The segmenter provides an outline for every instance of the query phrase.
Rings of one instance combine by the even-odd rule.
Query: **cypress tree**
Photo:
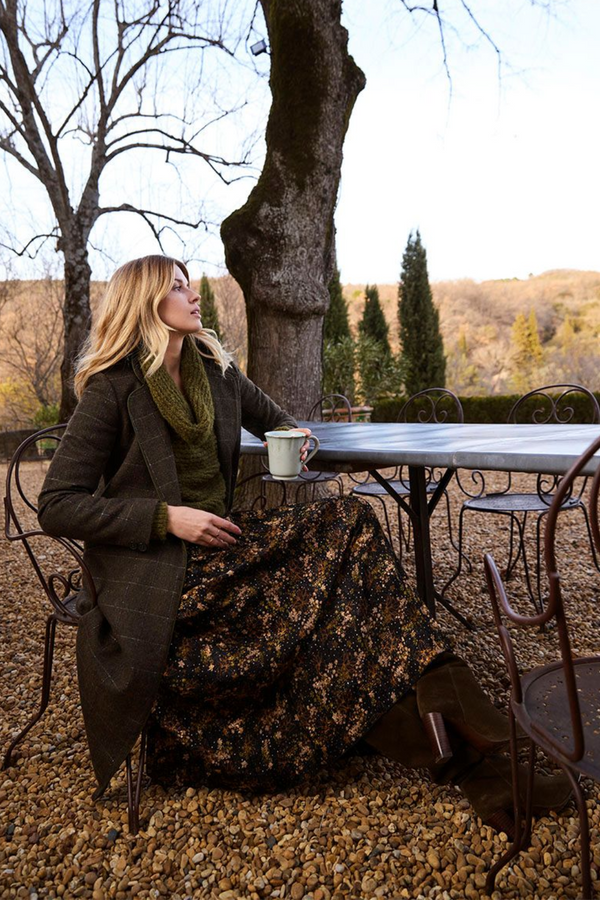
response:
[[[330,303],[324,318],[323,333],[324,343],[340,343],[343,339],[351,337],[347,302],[343,296],[339,270],[336,270],[328,286],[330,298]]]
[[[222,341],[222,337],[219,323],[218,314],[214,292],[206,275],[203,273],[200,284],[200,309],[202,324],[204,328],[210,329],[214,330],[219,340]]]
[[[418,230],[410,234],[403,257],[398,293],[399,298],[398,309],[400,336],[405,375],[405,389],[409,395],[428,388],[445,386],[446,362],[442,337],[439,326],[439,313],[433,302],[428,276],[426,252]]]
[[[337,393],[346,396],[351,404],[354,404],[355,384],[355,346],[350,327],[347,303],[343,296],[339,270],[336,270],[328,286],[330,298],[330,304],[323,321],[322,382],[323,394]]]
[[[520,393],[524,393],[533,388],[539,375],[539,370],[543,361],[543,351],[539,336],[535,312],[532,308],[528,319],[522,311],[516,315],[511,331],[512,354],[511,352],[512,382],[515,389]]]
[[[365,289],[365,301],[362,318],[359,324],[359,331],[361,335],[371,337],[381,345],[383,353],[388,357],[392,354],[389,342],[389,327],[386,321],[380,301],[377,285],[369,286],[368,284]]]

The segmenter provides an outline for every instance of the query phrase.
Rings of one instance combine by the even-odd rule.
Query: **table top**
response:
[[[321,442],[320,449],[309,465],[313,469],[324,469],[323,462],[342,471],[361,471],[404,464],[408,465],[557,474],[564,473],[593,440],[600,435],[600,425],[421,424],[407,423],[336,423],[306,422],[301,424],[311,428]],[[242,430],[242,452],[252,454],[266,452],[260,440]],[[593,457],[585,471],[589,475],[600,463],[600,453]]]

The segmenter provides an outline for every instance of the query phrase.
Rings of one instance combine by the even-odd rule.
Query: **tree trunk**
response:
[[[334,232],[333,217],[340,176],[343,143],[353,105],[366,80],[347,50],[347,31],[340,25],[341,0],[261,0],[270,37],[272,102],[266,134],[266,156],[263,170],[245,205],[224,220],[221,230],[228,268],[242,287],[247,308],[249,341],[248,376],[288,411],[302,419],[321,392],[322,319],[329,303],[328,284],[333,268]]]
[[[76,405],[76,400],[73,388],[74,365],[88,335],[91,321],[90,296],[91,268],[88,261],[87,244],[87,236],[78,241],[71,236],[69,241],[62,240],[61,245],[64,255],[64,279],[65,297],[63,310],[64,330],[64,355],[61,367],[61,390],[60,421],[64,422],[69,419]]]

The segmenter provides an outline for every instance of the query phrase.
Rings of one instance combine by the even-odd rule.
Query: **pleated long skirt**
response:
[[[211,551],[189,543],[187,572],[166,670],[150,720],[148,771],[153,779],[165,783],[220,785],[238,790],[274,791],[301,781],[347,752],[414,683],[430,662],[448,645],[400,570],[371,506],[355,499],[328,500],[230,516],[243,531],[234,549]]]

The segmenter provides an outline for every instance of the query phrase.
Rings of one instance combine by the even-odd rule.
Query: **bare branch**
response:
[[[450,96],[452,95],[452,80],[450,68],[446,35],[447,29],[457,33],[457,29],[450,24],[441,14],[438,0],[432,0],[431,5],[414,4],[406,0],[399,0],[406,11],[412,14],[417,13],[435,17],[439,33],[443,67],[449,84]],[[490,33],[482,24],[480,20],[475,14],[468,0],[460,0],[460,5],[479,34],[495,53],[497,60],[498,76],[499,80],[502,75],[503,55],[499,46],[493,39]],[[532,4],[536,5],[536,0],[532,0]],[[542,4],[548,0],[541,0]]]
[[[59,236],[58,225],[52,232],[36,234],[25,244],[20,247],[0,241],[0,247],[8,250],[16,256],[21,257],[25,256],[30,259],[34,259],[38,254],[45,243],[51,239],[57,240]],[[30,248],[39,242],[39,246],[31,253]]]
[[[158,211],[136,207],[130,204],[124,203],[118,206],[99,208],[99,216],[109,213],[124,212],[133,213],[140,216],[145,221],[164,253],[165,250],[162,238],[163,232],[167,231],[174,232],[170,225],[178,225],[187,227],[196,230],[202,225],[207,229],[209,224],[215,224],[206,222],[203,218],[193,221],[167,215]],[[168,221],[169,225],[159,226],[153,219]]]

